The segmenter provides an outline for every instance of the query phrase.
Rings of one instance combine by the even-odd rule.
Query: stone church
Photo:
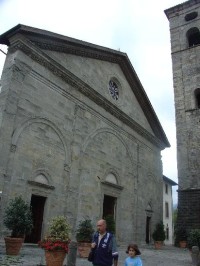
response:
[[[110,49],[43,30],[21,25],[17,25],[0,36],[0,43],[9,46],[1,79],[0,108],[0,164],[1,216],[9,199],[21,194],[31,204],[34,221],[34,229],[31,235],[25,240],[35,244],[45,232],[49,219],[56,215],[65,215],[71,224],[73,234],[79,221],[85,218],[91,219],[95,229],[96,221],[100,218],[112,213],[115,219],[117,240],[127,242],[132,240],[149,243],[155,224],[162,219],[163,210],[162,205],[162,169],[161,150],[170,146],[166,136],[141,83],[126,53]],[[1,237],[5,234],[5,229],[1,223]]]
[[[183,225],[188,229],[196,228],[200,228],[200,0],[191,0],[165,10],[165,13],[170,23],[171,45],[173,72],[174,93],[176,117],[177,143],[177,148],[178,178],[179,182],[178,193],[178,218],[177,220],[178,226]]]

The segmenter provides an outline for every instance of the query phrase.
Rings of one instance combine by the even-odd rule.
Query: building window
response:
[[[188,21],[195,19],[198,15],[198,12],[192,12],[190,13],[185,16],[185,20]]]
[[[169,228],[167,223],[166,230],[166,240],[169,240]]]
[[[111,95],[114,100],[118,100],[119,96],[119,89],[117,84],[114,80],[110,80],[109,83],[109,90]]]
[[[200,106],[200,88],[197,88],[195,91],[195,96],[196,104],[196,108],[198,108],[199,110]]]
[[[168,184],[165,184],[165,193],[168,194]]]
[[[168,218],[169,218],[169,206],[168,202],[165,202],[165,217]]]
[[[194,28],[189,29],[187,33],[188,44],[190,48],[191,47],[197,45],[199,45],[200,43],[200,33],[198,28],[194,27]]]

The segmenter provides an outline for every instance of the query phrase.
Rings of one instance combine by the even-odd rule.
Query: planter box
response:
[[[88,258],[89,253],[91,249],[91,243],[79,242],[78,245],[78,251],[81,258]]]
[[[7,255],[18,255],[22,246],[23,242],[24,242],[24,238],[19,238],[5,237],[4,240],[5,240],[6,252]]]

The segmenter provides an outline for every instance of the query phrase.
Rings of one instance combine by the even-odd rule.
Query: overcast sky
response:
[[[168,20],[163,11],[184,1],[178,0],[104,0],[99,1],[91,0],[59,0],[55,1],[39,0],[30,1],[26,0],[0,0],[0,35],[19,23],[38,28],[47,30],[64,35],[125,52],[128,56],[147,94],[160,121],[170,143],[172,147],[166,149],[162,152],[163,168],[163,174],[177,183],[176,146],[175,118],[174,109],[174,100],[172,76],[171,54],[169,24]],[[4,53],[0,52],[0,74],[1,74],[5,57]],[[177,196],[175,191],[178,187],[174,187],[174,202],[177,202]],[[0,48],[6,52],[7,48],[1,45]]]

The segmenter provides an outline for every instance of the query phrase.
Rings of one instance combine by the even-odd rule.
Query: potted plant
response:
[[[89,219],[85,219],[81,221],[80,220],[78,227],[76,231],[76,239],[78,243],[78,249],[80,257],[85,258],[87,258],[89,254],[91,248],[92,236],[94,232],[94,231],[91,220]]]
[[[6,246],[6,254],[9,255],[18,255],[23,244],[25,235],[30,233],[33,227],[32,213],[29,204],[28,204],[23,200],[21,196],[19,196],[12,199],[11,199],[7,206],[5,210],[4,221],[3,219],[4,224],[8,230],[11,230],[11,235],[7,237],[4,238]]]
[[[187,244],[187,236],[188,236],[186,228],[183,226],[179,226],[178,228],[178,225],[175,231],[175,241],[178,245],[179,243],[179,247],[184,248],[186,248]]]
[[[164,225],[162,221],[158,222],[160,223],[157,223],[152,235],[154,241],[155,247],[156,249],[160,249],[162,247],[163,243],[163,242],[165,239],[165,234]]]
[[[52,219],[49,224],[48,234],[47,235],[43,240],[39,241],[38,245],[45,250],[45,256],[46,262],[48,266],[62,266],[66,255],[68,252],[68,246],[70,241],[69,237],[70,229],[71,228],[67,220],[64,216],[57,216],[53,218]]]

